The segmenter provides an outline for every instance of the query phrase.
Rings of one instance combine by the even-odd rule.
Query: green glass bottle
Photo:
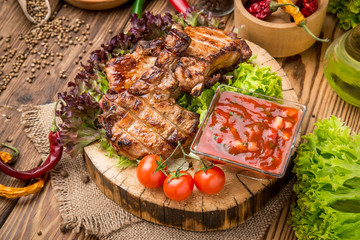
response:
[[[327,80],[331,86],[340,97],[347,102],[355,106],[360,107],[360,25],[344,34],[330,45],[325,54],[324,59],[324,73]]]

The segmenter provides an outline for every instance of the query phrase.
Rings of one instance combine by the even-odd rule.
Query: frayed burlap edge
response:
[[[104,196],[92,181],[87,186],[87,191],[95,191],[103,197],[97,201],[109,206],[109,212],[101,214],[96,214],[84,216],[78,216],[73,213],[79,213],[74,208],[73,204],[74,198],[73,194],[69,190],[69,184],[76,181],[81,182],[79,177],[75,179],[74,175],[87,174],[87,170],[83,161],[83,157],[80,155],[75,158],[71,158],[68,154],[64,153],[62,158],[57,165],[51,172],[51,183],[54,195],[58,202],[60,214],[62,218],[62,228],[69,230],[71,229],[75,232],[79,232],[81,228],[84,228],[86,234],[92,234],[99,237],[107,235],[127,225],[141,221],[140,219],[135,216],[128,213],[109,199]],[[19,111],[22,112],[21,121],[25,132],[34,144],[39,153],[41,154],[42,160],[45,160],[49,152],[48,134],[51,127],[52,119],[54,108],[54,103],[45,105],[37,106],[23,105]],[[71,177],[64,178],[61,174],[62,170],[68,172]],[[58,117],[56,122],[59,122]]]
[[[22,113],[20,121],[24,128],[24,131],[34,144],[35,147],[40,154],[43,161],[45,160],[49,151],[49,144],[46,132],[47,131],[43,128],[45,127],[40,118],[39,117],[39,111],[41,110],[41,106],[24,105],[18,110]],[[53,103],[51,107],[54,107]]]
[[[54,103],[46,105],[40,106],[22,105],[20,111],[22,112],[21,117],[21,123],[24,127],[24,131],[34,144],[36,149],[41,155],[43,162],[49,152],[49,142],[47,141],[46,130],[47,129],[41,121],[39,112],[44,108],[46,112],[54,108]],[[68,229],[72,229],[77,222],[77,218],[68,210],[71,209],[71,204],[68,191],[64,186],[64,181],[57,181],[53,184],[54,180],[53,176],[51,180],[54,193],[59,205],[59,211],[63,220],[63,225]],[[50,173],[52,177],[55,170],[55,169]]]
[[[74,170],[73,164],[69,166],[68,162],[62,159],[59,164],[51,173],[51,181],[55,196],[58,201],[59,207],[59,211],[63,219],[62,225],[67,229],[73,229],[73,231],[77,233],[83,228],[86,235],[91,234],[100,237],[105,236],[119,229],[124,226],[141,221],[136,217],[128,213],[119,206],[115,210],[113,206],[109,206],[109,212],[101,214],[96,214],[84,216],[75,216],[74,213],[77,212],[72,204],[73,196],[70,195],[67,186],[69,184],[69,180],[61,176],[61,170],[65,170],[69,172],[69,174],[73,174],[71,171],[76,171],[76,165]],[[107,204],[112,203],[115,205],[111,200],[103,196],[105,198],[101,200],[95,200],[100,203]],[[74,161],[83,161],[82,156],[79,156],[75,159],[70,159]],[[84,172],[88,171],[84,166]],[[92,181],[91,184],[96,185]],[[97,191],[101,191],[95,187]],[[94,190],[92,189],[88,191]]]

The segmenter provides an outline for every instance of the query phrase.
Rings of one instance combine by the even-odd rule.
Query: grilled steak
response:
[[[252,54],[245,42],[224,31],[208,27],[188,27],[184,29],[175,24],[164,40],[144,41],[139,42],[135,51],[131,54],[123,55],[109,61],[105,66],[111,92],[102,98],[103,113],[98,116],[99,122],[106,131],[106,136],[109,142],[119,155],[123,155],[133,160],[149,154],[158,154],[165,158],[171,154],[179,141],[186,146],[191,142],[197,130],[199,122],[199,115],[182,108],[174,101],[180,92],[189,92],[195,96],[200,94],[204,87],[209,87],[216,83],[220,77],[219,70],[234,67],[237,63],[247,60]]]
[[[131,54],[122,55],[118,57],[111,60],[106,64],[105,69],[106,74],[109,81],[109,86],[116,91],[119,92],[130,87],[133,83],[141,77],[145,71],[146,71],[154,65],[157,58],[164,46],[164,42],[159,39],[151,41],[139,41],[137,45],[136,50]]]
[[[199,95],[203,87],[207,88],[213,85],[215,83],[209,77],[220,69],[227,69],[235,66],[239,63],[248,60],[251,56],[252,52],[244,40],[238,39],[233,33],[229,33],[216,28],[206,27],[196,27],[187,26],[185,31],[191,39],[191,43],[187,50],[183,54],[175,70],[176,79],[177,79],[179,83],[180,91],[184,92],[188,92],[195,96]]]
[[[159,53],[153,64],[126,90],[114,95],[105,95],[102,99],[104,113],[98,116],[99,121],[105,129],[107,138],[111,145],[118,153],[126,156],[130,159],[137,159],[149,154],[158,154],[165,157],[170,155],[179,141],[184,145],[188,145],[191,141],[196,132],[199,123],[198,114],[186,110],[177,105],[173,97],[175,89],[178,89],[178,84],[171,69],[177,62],[181,53],[187,49],[190,43],[190,39],[183,30],[175,27],[167,35],[164,41],[164,47]]]
[[[169,156],[176,146],[178,141],[185,145],[190,143],[197,129],[199,123],[198,114],[190,112],[177,105],[173,99],[163,100],[156,99],[154,95],[150,94],[145,97],[137,97],[125,91],[114,95],[105,95],[102,100],[104,113],[98,116],[99,121],[106,131],[106,135],[108,140],[114,149],[120,154],[126,156],[130,159],[137,159],[149,154],[158,154],[164,157]]]
[[[172,69],[177,63],[181,53],[182,53],[189,47],[190,43],[190,39],[183,30],[176,25],[174,25],[167,35],[164,41],[164,47],[158,56],[154,64],[150,69],[146,71],[138,81],[134,82],[132,86],[128,90],[129,92],[138,96],[144,95],[157,89],[164,91],[176,98],[176,94],[175,92],[178,88],[178,83],[173,73]]]

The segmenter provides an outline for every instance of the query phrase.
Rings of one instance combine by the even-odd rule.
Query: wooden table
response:
[[[56,17],[69,16],[72,21],[78,18],[86,21],[90,26],[90,32],[89,39],[93,41],[93,45],[86,44],[74,46],[68,49],[62,50],[65,58],[61,61],[55,61],[56,65],[37,72],[35,81],[30,85],[25,79],[31,74],[20,71],[19,76],[11,81],[7,89],[0,96],[0,105],[9,105],[17,107],[24,104],[44,104],[49,103],[57,99],[57,93],[66,89],[66,83],[75,77],[78,70],[73,60],[86,49],[83,59],[88,58],[90,52],[98,48],[100,44],[108,41],[111,36],[124,30],[128,29],[131,6],[131,2],[115,9],[100,12],[86,11],[69,6],[62,1],[51,0],[52,8],[58,12]],[[308,106],[308,112],[302,125],[302,135],[312,131],[314,122],[319,118],[325,118],[333,114],[339,117],[356,132],[360,132],[360,109],[346,103],[340,99],[328,84],[323,74],[322,63],[324,53],[330,43],[323,44],[318,42],[312,47],[301,54],[286,58],[277,59],[287,74],[298,96],[300,102]],[[66,239],[82,238],[90,239],[94,237],[85,237],[84,230],[77,234],[60,232],[61,218],[58,211],[58,206],[47,176],[45,186],[41,193],[31,196],[10,200],[0,198],[0,239]],[[27,169],[37,166],[40,162],[39,155],[25,135],[20,126],[19,118],[20,114],[14,111],[0,108],[0,120],[1,124],[6,121],[11,121],[6,129],[0,129],[0,142],[4,142],[10,134],[14,139],[12,143],[20,148],[23,154],[15,165],[17,169]],[[0,0],[0,36],[12,35],[11,45],[22,51],[26,49],[24,41],[19,41],[16,35],[26,33],[31,30],[32,25],[24,16],[17,1]],[[295,239],[294,232],[286,223],[290,204],[288,204],[274,221],[264,239]],[[332,16],[327,16],[323,28],[323,35],[332,39],[341,35],[342,31],[336,27],[336,19]],[[162,13],[166,11],[174,11],[170,4],[165,0],[146,1],[146,9],[158,13]],[[0,173],[0,183],[7,186],[24,186],[23,182],[15,180]],[[226,30],[232,30],[234,26],[234,17],[231,15],[226,17]],[[0,51],[2,56],[7,44],[3,39],[0,43]],[[7,120],[1,116],[5,111],[9,111],[13,119]],[[56,51],[61,51],[51,40],[48,46]],[[59,77],[59,72],[65,70],[68,78],[64,79]],[[29,67],[35,55],[31,55],[25,63]],[[8,63],[5,67],[5,72],[12,65]],[[51,71],[50,75],[45,74],[47,70]],[[113,33],[109,33],[110,28]]]

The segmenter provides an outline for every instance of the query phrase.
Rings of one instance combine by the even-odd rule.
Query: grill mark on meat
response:
[[[196,133],[198,122],[198,115],[199,114],[188,111],[177,105],[173,99],[170,99],[173,101],[163,101],[158,103],[154,103],[153,106],[157,111],[165,117],[171,122],[187,133],[192,134]]]
[[[164,41],[165,43],[165,49],[176,55],[179,55],[188,48],[191,41],[191,39],[182,28],[178,25],[173,25],[172,29],[169,32],[166,36]]]
[[[152,45],[150,41],[138,44],[135,52],[124,56],[131,55],[128,64],[135,73],[126,72],[131,80],[131,86],[125,89],[109,89],[109,94],[103,97],[104,102],[103,107],[104,113],[98,117],[100,122],[107,132],[108,140],[118,153],[127,156],[131,159],[139,158],[151,153],[165,156],[170,155],[179,140],[184,145],[189,144],[196,132],[199,121],[199,114],[191,112],[179,106],[175,101],[176,95],[181,91],[189,92],[194,96],[200,95],[203,89],[211,86],[219,80],[221,75],[215,73],[221,69],[234,68],[240,61],[246,61],[251,55],[251,51],[245,41],[239,39],[233,34],[208,27],[200,27],[196,28],[190,27],[184,28],[174,25],[163,41]],[[141,67],[147,63],[144,57],[151,56],[152,66]],[[136,57],[143,58],[133,65]],[[147,50],[158,43],[160,47]],[[116,121],[109,118],[122,118]],[[108,62],[109,66],[117,64],[113,63]],[[133,70],[140,66],[140,71]],[[112,117],[111,114],[118,116]]]
[[[126,156],[133,160],[138,159],[145,155],[148,155],[153,153],[152,149],[150,149],[143,144],[139,141],[133,136],[127,132],[117,124],[113,127],[114,137],[109,140],[113,143],[112,145],[116,151],[120,153],[123,152],[125,157]]]
[[[209,42],[211,41],[204,42],[204,40],[197,39],[193,39],[192,42],[197,42],[203,44],[201,45],[205,45],[215,50],[219,50],[220,48],[214,45],[216,43]],[[200,46],[193,44],[195,45],[191,47],[194,48],[198,49],[198,51],[202,51],[202,49],[199,49]]]
[[[116,124],[123,130],[133,137],[135,139],[140,142],[149,149],[162,155],[165,157],[167,152],[174,147],[168,143],[166,139],[165,139],[159,134],[151,128],[144,122],[140,119],[132,112],[127,109],[120,106],[116,104],[116,112],[126,112],[126,114],[122,114],[124,117],[118,120]]]
[[[189,35],[192,40],[193,41],[198,39],[194,38],[195,35],[199,40],[199,36],[202,36],[203,41],[208,41],[212,42],[215,46],[220,44],[219,43],[219,42],[225,44],[230,42],[231,40],[231,36],[230,36],[224,32],[215,28],[205,27],[196,27],[198,28],[190,27],[185,28],[185,32]],[[210,35],[208,29],[212,30]],[[220,47],[215,47],[218,48]]]
[[[99,121],[106,131],[106,136],[109,142],[118,154],[126,156],[130,159],[134,160],[144,155],[150,154],[151,150],[139,142],[117,125],[117,119],[124,116],[122,115],[117,115],[112,113],[107,115],[106,113],[98,116]]]
[[[202,93],[202,86],[209,87],[215,82],[210,79],[211,75],[222,69],[231,68],[235,66],[241,61],[244,61],[251,57],[251,52],[244,41],[237,38],[234,35],[221,30],[209,27],[195,27],[188,26],[183,30],[189,35],[192,40],[188,48],[180,59],[174,70],[175,76],[179,83],[180,90],[182,91],[191,93],[195,97]]]
[[[147,99],[143,98],[134,96],[126,92],[122,92],[114,102],[124,108],[129,110],[138,118],[145,124],[155,132],[156,132],[160,135],[166,140],[174,147],[176,146],[178,141],[184,142],[188,135],[194,133],[182,129],[181,127],[168,119],[166,115],[162,114],[153,107],[154,106],[145,100]],[[194,123],[197,127],[198,122],[196,117],[192,119],[197,121]],[[181,111],[187,111],[185,110],[181,108]]]
[[[160,116],[174,128],[174,131],[171,131],[171,133],[167,138],[168,141],[172,143],[174,147],[176,146],[178,141],[182,143],[188,143],[192,140],[190,136],[194,134],[196,131],[196,129],[198,125],[198,119],[194,117],[193,117],[189,114],[184,113],[182,114],[186,116],[190,116],[193,118],[188,118],[185,120],[192,122],[192,125],[194,125],[195,131],[194,130],[193,128],[185,128],[180,123],[179,125],[179,121],[174,121],[172,120],[176,117],[171,118],[172,114],[169,114],[169,109],[164,110],[163,111],[161,106],[168,106],[169,101],[163,101],[156,103],[155,102],[151,103],[147,101],[144,100],[144,103],[150,108],[159,116]],[[177,111],[183,112],[187,112],[187,110],[183,109],[180,107],[182,109],[177,109]],[[181,113],[177,114],[180,115]]]
[[[160,39],[156,39],[151,41],[139,41],[136,48],[136,51],[131,54],[123,55],[117,57],[108,61],[105,67],[105,71],[109,82],[110,88],[112,88],[119,92],[130,87],[132,83],[139,79],[143,74],[146,71],[154,65],[158,55],[164,47],[164,42]]]

